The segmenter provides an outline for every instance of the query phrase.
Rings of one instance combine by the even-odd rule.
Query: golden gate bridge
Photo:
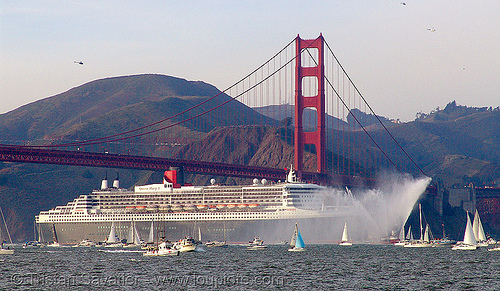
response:
[[[183,167],[186,172],[249,178],[283,179],[286,174],[285,168],[275,168],[257,164],[227,163],[221,156],[200,160],[175,157],[175,149],[191,144],[211,132],[251,126],[261,126],[273,128],[281,140],[293,147],[293,165],[301,179],[331,185],[373,185],[378,172],[384,171],[409,172],[420,175],[425,174],[389,131],[390,120],[382,119],[375,113],[347,73],[321,34],[317,39],[303,39],[298,36],[263,64],[228,88],[206,98],[190,98],[191,106],[181,108],[170,116],[143,126],[109,135],[71,140],[49,139],[0,145],[0,160],[11,162],[55,164],[162,171],[172,166]],[[257,111],[257,115],[248,116],[237,112],[242,108]],[[225,142],[230,149],[238,148],[239,140]]]

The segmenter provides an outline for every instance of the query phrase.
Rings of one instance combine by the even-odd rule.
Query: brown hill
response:
[[[220,93],[214,86],[198,81],[188,81],[183,79],[161,75],[137,75],[111,78],[93,81],[60,94],[31,103],[9,112],[0,115],[0,140],[9,141],[31,141],[39,139],[83,139],[89,136],[95,138],[138,127],[173,115]],[[264,124],[273,122],[238,102],[231,102],[224,106],[226,111],[240,112],[242,114],[224,115],[216,110],[203,116],[195,123],[186,123],[182,126],[198,131],[207,132],[213,128],[214,124],[231,125],[258,120]],[[227,95],[221,94],[201,108],[190,111],[189,115],[178,116],[177,120],[201,113],[204,109],[213,107],[230,99]],[[196,127],[202,124],[202,128]]]

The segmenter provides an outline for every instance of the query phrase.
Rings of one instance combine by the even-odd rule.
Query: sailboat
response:
[[[226,247],[228,246],[227,242],[226,233],[225,221],[224,220],[223,231],[223,241],[209,241],[204,244],[208,247]]]
[[[2,232],[0,228],[0,254],[14,254],[14,249],[9,249],[11,248],[4,249],[3,247],[3,243]],[[12,240],[11,240],[9,231],[8,230],[6,222],[4,217],[3,212],[0,207],[0,211],[2,218],[3,222],[11,243],[12,245]]]
[[[105,247],[111,248],[112,247],[122,247],[123,245],[123,243],[121,243],[116,233],[114,222],[113,221],[111,227],[110,231]]]
[[[394,245],[399,246],[403,246],[403,247],[407,244],[411,243],[411,242],[415,243],[412,232],[411,225],[410,225],[407,233],[405,235],[404,230],[404,224],[400,234],[400,241],[394,244]]]
[[[129,235],[127,240],[127,244],[123,246],[126,247],[135,247],[140,246],[141,242],[140,243],[140,238],[134,221],[132,221],[129,230]]]
[[[151,223],[149,233],[148,239],[147,243],[154,243],[154,223],[152,220]]]
[[[432,239],[433,239],[432,233],[430,228],[429,224],[426,224],[426,226],[423,239],[424,242],[430,244]]]
[[[414,239],[413,234],[411,229],[411,225],[410,224],[407,236],[407,241],[414,241]]]
[[[1,235],[1,230],[0,232],[0,255],[7,254],[14,254],[14,249],[10,249],[9,246],[7,249],[3,248],[3,239]]]
[[[406,238],[405,232],[405,228],[404,227],[406,223],[406,220],[403,224],[399,234],[399,241],[395,242],[394,245],[397,246],[404,246],[409,241]],[[411,225],[409,230],[410,232],[411,230]]]
[[[486,247],[489,245],[487,241],[486,237],[481,221],[479,214],[477,209],[476,209],[474,218],[472,226],[475,239],[476,239],[478,248],[479,247]]]
[[[433,240],[433,247],[437,247],[448,246],[455,243],[457,242],[448,238],[445,231],[444,224],[443,222],[442,226],[443,230],[442,238]]]
[[[349,240],[348,232],[347,228],[347,224],[345,223],[342,236],[341,241],[339,244],[339,245],[344,246],[351,246],[352,244]]]
[[[292,234],[292,236],[290,242],[290,246],[293,247],[295,246],[296,238],[297,240],[298,230],[298,226],[296,222],[295,226],[294,231]]]
[[[304,251],[305,249],[305,244],[300,233],[297,223],[295,225],[294,233],[293,231],[292,239],[290,245],[293,248],[288,249],[288,251]],[[295,241],[294,239],[295,237]]]
[[[459,242],[452,247],[452,250],[476,250],[477,248],[476,241],[468,212],[466,213],[467,217],[467,220],[466,227],[464,235],[464,238],[462,242]]]
[[[144,243],[141,246],[141,248],[146,250],[151,248],[155,241],[154,236],[154,223],[152,220],[151,223],[149,230],[148,240]]]
[[[408,243],[404,245],[404,247],[417,248],[428,247],[432,247],[432,243],[430,241],[430,229],[428,224],[426,224],[425,232],[424,233],[423,222],[421,204],[419,204],[420,232],[420,239],[415,241],[412,240]]]
[[[55,226],[55,224],[52,224],[53,240],[53,242],[49,244],[47,244],[47,247],[60,247],[60,244],[58,242]]]

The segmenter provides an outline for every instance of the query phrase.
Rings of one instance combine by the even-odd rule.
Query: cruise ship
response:
[[[38,230],[38,241],[49,242],[55,239],[61,244],[75,244],[85,239],[100,242],[106,241],[112,227],[119,239],[126,239],[130,231],[137,231],[142,239],[147,238],[149,233],[162,233],[166,239],[174,241],[187,235],[205,241],[225,239],[230,242],[244,242],[255,236],[265,237],[267,241],[277,241],[287,237],[297,221],[303,225],[309,225],[310,233],[304,233],[310,240],[323,241],[332,241],[333,235],[319,229],[324,226],[327,230],[336,218],[349,215],[349,209],[341,206],[329,205],[325,195],[326,187],[299,181],[293,169],[289,171],[285,181],[273,182],[255,179],[251,185],[240,185],[234,186],[218,185],[213,178],[208,186],[195,186],[185,183],[182,169],[172,168],[164,173],[163,183],[135,186],[133,190],[120,188],[118,176],[109,187],[107,178],[102,180],[100,189],[94,190],[91,194],[81,195],[66,205],[40,212],[35,218]]]

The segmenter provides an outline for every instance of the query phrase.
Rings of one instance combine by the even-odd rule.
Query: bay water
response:
[[[389,245],[354,245],[349,247],[334,245],[307,245],[305,252],[289,252],[285,245],[270,245],[264,250],[248,250],[243,245],[231,245],[226,248],[199,248],[197,252],[185,253],[172,257],[144,257],[141,250],[92,248],[50,247],[24,249],[17,246],[14,255],[0,255],[0,290],[213,290],[423,290],[500,290],[500,252],[487,250],[483,248],[473,251],[453,251],[450,247],[427,248],[406,248]]]

